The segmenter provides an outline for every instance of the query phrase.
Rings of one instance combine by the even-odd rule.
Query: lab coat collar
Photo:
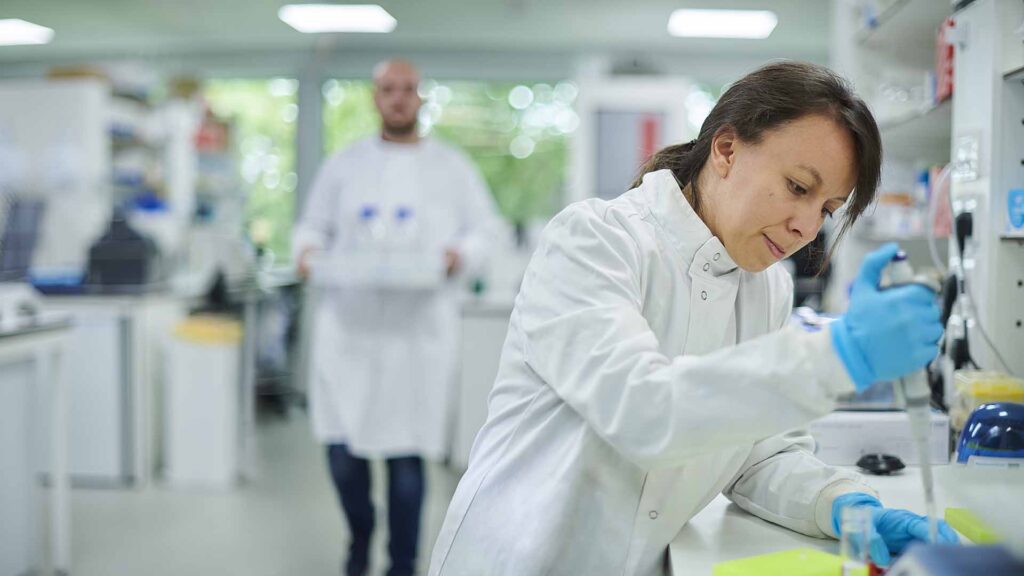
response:
[[[684,260],[683,264],[688,270],[691,276],[701,276],[719,278],[733,273],[739,269],[719,239],[715,237],[690,205],[671,171],[666,169],[648,173],[643,176],[641,187],[650,194],[652,200],[651,212]]]
[[[409,143],[397,142],[386,140],[379,134],[374,140],[378,149],[388,153],[416,153],[430,147],[431,143],[430,139],[426,137],[421,137],[417,142]]]

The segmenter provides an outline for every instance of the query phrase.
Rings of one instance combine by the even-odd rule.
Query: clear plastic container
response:
[[[422,242],[419,226],[412,208],[400,205],[388,216],[383,216],[378,206],[367,204],[362,206],[358,214],[354,239],[342,250],[333,251],[313,263],[311,279],[314,284],[326,289],[352,287],[397,290],[436,290],[442,287],[446,280],[444,253]]]
[[[950,409],[951,425],[954,430],[958,432],[963,429],[964,424],[972,412],[979,406],[990,403],[1001,402],[1009,402],[1024,403],[1024,379],[1016,378],[1003,373],[991,371],[962,370],[955,373],[955,395]]]
[[[356,241],[360,248],[376,247],[384,243],[387,235],[387,230],[384,223],[380,217],[379,210],[375,205],[365,205],[360,209]]]
[[[840,555],[843,561],[842,568],[842,576],[867,576],[870,559],[869,549],[872,526],[871,508],[862,506],[842,508],[840,519]]]
[[[406,206],[399,206],[395,208],[393,221],[391,239],[394,248],[404,251],[411,251],[419,249],[419,235],[418,222],[414,210]]]

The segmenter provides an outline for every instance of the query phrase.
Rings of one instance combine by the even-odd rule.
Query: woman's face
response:
[[[713,143],[711,154],[705,168],[710,170],[703,182],[702,196],[708,227],[721,241],[738,266],[747,271],[757,272],[796,252],[815,238],[825,219],[843,205],[856,182],[856,164],[854,143],[848,131],[826,116],[809,115],[764,133],[758,144],[744,142],[730,134],[720,134]]]

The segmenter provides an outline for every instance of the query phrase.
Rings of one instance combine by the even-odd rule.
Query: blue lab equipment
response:
[[[1008,464],[1017,459],[1024,463],[1024,404],[1008,402],[984,404],[975,409],[966,422],[957,445],[957,463],[971,463],[972,459],[983,458],[989,463],[994,463],[991,458],[1008,459]]]

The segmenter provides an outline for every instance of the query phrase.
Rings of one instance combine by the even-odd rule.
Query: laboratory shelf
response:
[[[927,242],[928,238],[926,234],[892,234],[870,233],[866,233],[856,236],[861,240],[869,242],[883,243],[890,242]],[[941,238],[937,241],[945,241],[945,238]]]
[[[876,25],[872,27],[865,25],[855,35],[857,43],[866,48],[923,57],[929,54],[934,58],[934,47],[939,25],[951,14],[951,3],[940,0],[892,0],[887,2],[879,2],[879,12],[876,17]]]
[[[936,163],[945,163],[949,161],[950,155],[952,127],[952,103],[948,100],[937,105],[913,111],[886,119],[880,119],[879,126],[882,136],[885,155],[914,160],[923,160]]]

